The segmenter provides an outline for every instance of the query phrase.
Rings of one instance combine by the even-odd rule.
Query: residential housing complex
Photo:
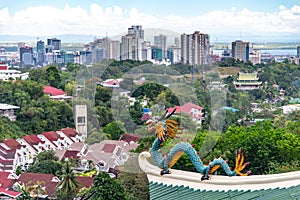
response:
[[[0,171],[15,172],[18,167],[25,170],[33,163],[36,157],[40,152],[50,150],[65,150],[69,148],[72,143],[76,142],[80,142],[83,140],[79,135],[74,129],[70,128],[66,128],[58,131],[43,132],[43,133],[36,135],[27,135],[17,139],[6,139],[0,143]]]

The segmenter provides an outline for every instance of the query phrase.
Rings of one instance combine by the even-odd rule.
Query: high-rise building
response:
[[[162,51],[162,58],[165,59],[167,58],[167,36],[165,35],[161,35],[161,34],[157,36],[154,36],[154,47],[156,48],[160,48]]]
[[[181,60],[181,50],[179,46],[170,46],[169,48],[168,46],[167,53],[167,57],[170,61],[172,64],[179,63]]]
[[[297,57],[300,58],[300,45],[298,46],[297,47]]]
[[[136,25],[138,26],[133,26],[130,28],[128,28],[128,34],[124,36],[123,35],[121,39],[120,50],[120,54],[121,60],[125,60],[129,59],[134,60],[141,60],[143,59],[142,52],[142,47],[144,39],[144,31],[140,25]]]
[[[153,49],[152,47],[151,54],[152,56],[150,57],[154,60],[158,60],[161,61],[163,58],[163,50],[160,48],[154,47]]]
[[[133,25],[129,28],[128,29],[128,34],[130,35],[134,35],[138,38],[144,40],[144,30],[143,30],[141,25]]]
[[[46,53],[53,52],[55,50],[60,50],[61,48],[61,40],[56,38],[50,38],[52,39],[47,39],[47,44]]]
[[[41,41],[37,41],[37,45],[36,48],[37,50],[35,51],[45,53],[45,45],[44,41],[40,40]]]
[[[260,64],[261,62],[261,54],[259,50],[254,50],[250,53],[249,54],[249,60],[253,65],[257,64]]]
[[[35,58],[36,64],[42,66],[44,62],[45,58],[44,60],[45,54],[45,45],[44,41],[40,40],[41,41],[37,41],[36,51]]]
[[[208,34],[201,33],[198,31],[196,31],[192,34],[185,34],[185,33],[181,35],[181,59],[182,63],[185,63],[193,65],[196,64],[207,64],[209,61],[210,43]]]
[[[100,51],[103,51],[104,54],[100,57],[102,57],[100,60],[107,59],[112,59],[119,60],[120,58],[120,42],[116,40],[111,40],[110,38],[106,37],[105,38],[97,39],[94,42],[90,43],[90,49],[92,49],[93,55],[93,62],[94,60],[98,60],[97,62],[101,62],[99,60]],[[103,50],[98,50],[101,49]],[[99,52],[96,52],[97,51]]]
[[[178,46],[180,46],[180,42],[179,37],[175,37],[174,40],[175,47],[176,46],[180,47]]]
[[[142,60],[142,40],[134,35],[131,35],[127,34],[126,36],[122,36],[121,41],[121,60],[125,60],[129,59],[134,60]]]
[[[33,48],[28,46],[24,46],[20,48],[20,65],[24,65],[28,64],[29,61],[30,63],[33,58]],[[24,63],[24,54],[27,53],[25,56],[26,60],[26,63]],[[32,57],[31,59],[29,58]]]
[[[240,40],[235,40],[237,41],[232,42],[232,57],[236,59],[239,59],[241,61],[245,61],[245,62],[249,61],[250,42],[244,42]]]
[[[25,42],[18,42],[17,46],[18,44],[18,53],[20,53],[20,48],[25,46]]]

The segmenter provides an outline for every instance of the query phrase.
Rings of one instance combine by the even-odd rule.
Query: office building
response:
[[[28,64],[28,61],[30,64],[32,59],[33,61],[33,48],[28,46],[22,46],[24,47],[20,47],[20,65],[22,66]],[[24,53],[25,54],[26,64],[24,61]]]
[[[238,59],[245,62],[249,61],[250,42],[244,42],[240,40],[235,40],[237,41],[232,42],[232,56],[234,59]]]
[[[297,47],[297,57],[300,58],[300,45],[298,46]]]
[[[36,50],[37,48],[37,50],[35,51],[45,53],[45,45],[44,41],[41,40],[37,42]]]
[[[41,41],[41,40],[37,42],[36,51],[35,58],[37,66],[38,65],[43,66],[43,64],[45,60],[45,45],[44,41]]]
[[[60,50],[61,48],[61,40],[56,38],[50,38],[52,39],[47,39],[47,42],[46,53],[49,53],[50,51],[50,53],[56,50]]]

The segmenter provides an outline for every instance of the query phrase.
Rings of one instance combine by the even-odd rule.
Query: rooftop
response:
[[[0,104],[0,110],[8,110],[15,109],[19,109],[20,107],[7,104],[1,103]]]
[[[52,96],[55,96],[63,95],[67,94],[63,91],[59,89],[49,86],[45,86],[44,89],[44,93],[48,94]]]
[[[239,75],[238,80],[258,80],[257,73],[241,73],[240,71]]]

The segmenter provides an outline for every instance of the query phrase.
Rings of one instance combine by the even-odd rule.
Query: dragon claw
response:
[[[161,177],[162,176],[165,174],[171,174],[171,171],[169,170],[162,170],[160,173]]]
[[[201,181],[206,180],[210,180],[210,177],[208,176],[204,176],[204,174],[201,178]]]

